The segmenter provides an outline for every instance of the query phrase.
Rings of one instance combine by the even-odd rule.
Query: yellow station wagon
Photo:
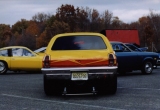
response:
[[[42,73],[44,73],[44,90],[47,96],[56,93],[61,93],[64,95],[66,95],[70,93],[80,93],[84,88],[95,94],[98,92],[102,92],[106,93],[108,92],[113,94],[116,92],[117,88],[117,73],[116,75],[117,67],[117,62],[115,54],[110,43],[107,38],[103,35],[98,33],[81,32],[79,33],[69,33],[59,34],[53,37],[50,41],[45,51],[46,55],[44,56],[43,63]]]
[[[44,54],[38,54],[27,48],[22,46],[8,46],[10,47],[5,47],[0,49],[0,74],[4,74],[8,71],[6,70],[17,71],[41,71],[42,65],[42,61]]]

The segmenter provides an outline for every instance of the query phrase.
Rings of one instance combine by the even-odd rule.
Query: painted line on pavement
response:
[[[81,106],[95,108],[101,109],[114,110],[126,110],[124,109],[113,108],[101,106],[90,105],[82,104],[72,103],[60,101],[47,100],[36,98],[26,97],[14,95],[6,94],[0,94],[3,96],[17,98],[25,99],[38,101],[49,102],[54,103],[52,102],[62,104],[67,104],[68,106],[68,104],[77,106]]]
[[[153,90],[160,91],[160,89],[147,88],[132,88],[122,87],[118,87],[116,88],[123,89],[131,89],[144,90]]]

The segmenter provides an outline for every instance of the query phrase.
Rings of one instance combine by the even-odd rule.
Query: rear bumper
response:
[[[88,80],[103,79],[109,75],[114,74],[118,73],[117,72],[117,66],[112,66],[114,67],[105,66],[107,67],[80,67],[64,68],[43,68],[41,69],[43,74],[45,74],[45,77],[48,79],[63,80],[72,80],[71,77],[72,77],[72,73],[75,72],[87,72],[88,76],[88,77],[87,81]]]
[[[159,66],[160,66],[160,59],[157,59],[157,61],[156,65]]]

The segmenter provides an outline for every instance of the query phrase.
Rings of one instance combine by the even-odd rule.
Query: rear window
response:
[[[105,49],[107,48],[102,38],[98,36],[66,36],[64,37],[60,37],[56,39],[52,47],[52,50],[94,50],[101,49]]]

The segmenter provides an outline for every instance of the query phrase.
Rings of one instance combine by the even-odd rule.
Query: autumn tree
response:
[[[153,47],[152,43],[153,45],[153,31],[152,27],[149,26],[151,25],[147,25],[147,27],[146,25],[144,30],[146,39],[147,46],[150,48],[147,50],[152,50],[152,45]]]
[[[76,25],[75,31],[89,31],[89,26],[90,22],[88,18],[88,14],[86,10],[87,8],[80,7],[82,8],[77,7],[76,10],[76,17],[75,21]]]
[[[139,26],[139,22],[137,20],[136,22],[132,22],[129,24],[125,24],[127,29],[137,29],[138,31],[140,24]]]
[[[46,37],[47,33],[46,35],[46,29],[45,31],[41,33],[41,34],[37,39],[37,43],[36,44],[37,48],[44,47],[46,47],[48,43],[48,41],[46,39],[47,35]]]
[[[108,29],[137,29],[139,33],[140,42],[141,46],[148,46],[153,42],[158,51],[160,48],[160,14],[155,13],[151,10],[148,16],[143,16],[137,21],[129,23],[125,23],[120,20],[118,16],[113,17],[113,13],[108,10],[103,10],[105,11],[101,14],[95,9],[91,9],[88,7],[75,7],[72,5],[66,4],[62,4],[61,6],[57,8],[56,13],[55,15],[48,14],[42,13],[38,13],[33,16],[31,20],[27,21],[26,19],[20,19],[22,20],[16,22],[12,27],[2,24],[0,24],[0,47],[4,46],[13,45],[21,45],[26,46],[32,49],[38,48],[42,46],[47,46],[48,43],[51,38],[55,35],[60,33],[71,32],[83,31],[94,32],[100,32],[101,30]],[[27,42],[30,41],[30,43]]]
[[[90,17],[91,25],[91,30],[92,32],[96,32],[97,30],[100,31],[99,29],[100,27],[100,22],[101,18],[100,20],[100,15],[98,11],[95,9],[93,9],[91,13],[91,19]]]
[[[68,4],[64,5],[61,5],[61,7],[57,9],[56,14],[55,18],[56,16],[56,20],[59,20],[57,21],[68,23],[70,25],[71,31],[74,31],[75,27],[76,18],[76,14],[75,9],[73,5],[69,5]]]
[[[17,22],[13,25],[12,26],[12,33],[14,33],[18,32],[19,34],[23,34],[25,30],[28,26],[29,21],[28,21],[24,19],[20,19],[22,20]]]
[[[41,37],[38,37],[37,42],[37,47],[47,46],[48,44],[48,43],[53,36],[57,34],[68,32],[70,32],[70,28],[68,24],[64,22],[62,22],[55,20],[57,21],[54,21],[52,25],[47,27],[46,28],[44,32],[39,36]]]
[[[23,34],[21,41],[22,39],[21,44],[21,45],[25,46],[31,49],[36,49],[36,44],[37,36],[41,35],[40,34],[40,30],[38,25],[39,24],[34,21],[29,21],[28,26],[25,31],[24,36]]]
[[[48,18],[47,20],[43,22],[39,22],[39,23],[36,21],[38,24],[38,26],[40,30],[40,34],[37,34],[36,39],[36,48],[41,48],[39,47],[47,46],[47,44],[51,38],[51,36],[52,38],[54,34],[55,36],[54,32],[55,34],[55,30],[52,29],[53,25],[53,24],[55,21],[55,16],[53,15],[49,17]]]
[[[1,24],[0,25],[0,47],[2,47],[10,45],[12,36],[12,33],[9,25]]]
[[[151,10],[150,9],[150,13],[147,17],[147,18],[149,22],[149,24],[152,29],[153,33],[153,38],[152,36],[153,39],[152,40],[154,44],[154,46],[157,48],[154,50],[160,50],[160,35],[159,37],[160,33],[160,14],[155,13]]]
[[[147,17],[144,16],[140,18],[139,19],[138,21],[140,25],[139,28],[139,34],[141,42],[143,45],[143,46],[147,46],[147,42],[146,44],[147,40],[146,39],[146,35],[145,31],[144,31],[148,21]]]
[[[52,37],[57,34],[68,32],[70,32],[70,25],[69,27],[68,23],[62,22],[64,21],[60,22],[56,20],[52,25],[50,28],[47,28],[47,32],[48,30],[50,34],[49,36],[53,36]]]
[[[24,19],[21,19],[21,21],[17,21],[14,25],[13,24],[11,28],[12,34],[12,45],[20,45],[19,42],[21,42],[21,37],[24,36],[26,28],[28,27],[28,22],[30,22]]]
[[[114,14],[108,11],[110,10],[106,10],[106,12],[105,10],[103,14],[102,12],[102,19],[101,17],[102,21],[101,24],[104,26],[101,28],[106,29],[110,29],[111,27],[113,15]]]
[[[46,27],[51,27],[55,20],[56,20],[55,15],[52,15],[46,22]]]
[[[32,18],[33,21],[38,22],[45,22],[53,15],[42,13],[37,13],[39,14],[35,14]]]
[[[115,16],[114,18],[113,16],[112,25],[112,29],[121,29],[121,25],[124,23],[118,18],[120,17]]]

